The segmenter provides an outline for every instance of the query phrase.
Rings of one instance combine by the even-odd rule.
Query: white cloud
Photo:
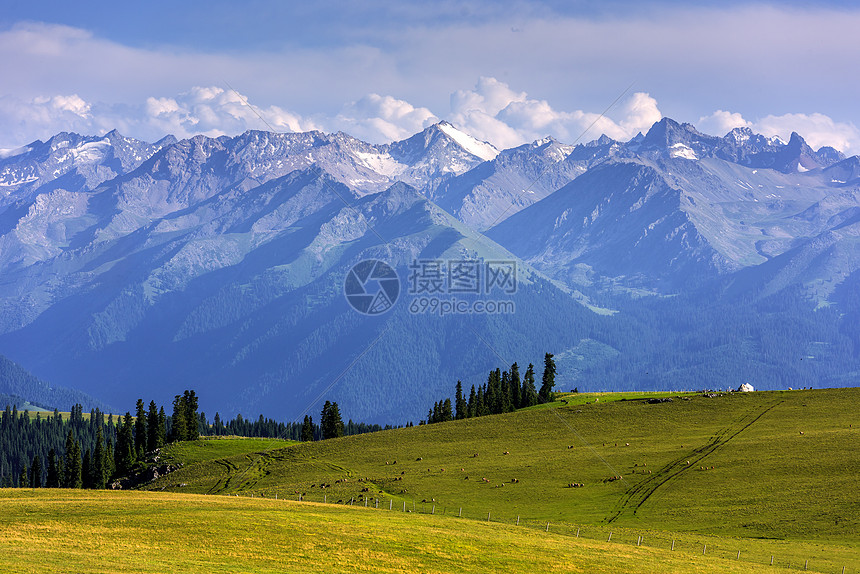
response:
[[[752,127],[752,123],[744,119],[741,113],[718,110],[708,116],[701,117],[696,124],[697,128],[704,133],[720,136],[724,136],[734,129],[740,127]]]
[[[376,143],[403,139],[420,131],[439,120],[429,109],[421,107],[417,108],[408,102],[389,96],[382,96],[374,93],[346,105],[331,123],[334,128],[344,131],[357,138]]]
[[[0,143],[7,147],[28,143],[34,139],[46,139],[60,131],[73,131],[88,135],[102,134],[115,128],[124,134],[154,142],[169,133],[183,139],[198,134],[214,136],[240,133],[250,129],[285,131],[305,131],[318,128],[315,123],[276,106],[252,109],[246,97],[231,90],[210,86],[198,87],[172,97],[149,97],[139,105],[113,105],[87,102],[76,94],[34,98],[26,102],[9,96],[0,98],[0,133],[4,139]]]
[[[452,110],[448,119],[475,137],[488,141],[501,149],[507,148],[550,135],[562,141],[571,143],[592,140],[604,134],[615,139],[626,140],[647,129],[662,117],[655,99],[646,93],[638,92],[627,98],[617,110],[610,110],[607,115],[580,110],[562,111],[554,109],[548,101],[530,98],[527,93],[514,91],[506,84],[494,78],[482,77],[473,90],[459,90],[451,96]]]
[[[706,133],[722,136],[737,127],[748,127],[754,132],[769,136],[778,136],[785,141],[788,141],[792,132],[797,132],[814,150],[824,146],[831,146],[847,154],[854,154],[860,152],[860,130],[851,122],[838,122],[823,113],[791,113],[780,115],[768,115],[754,121],[747,120],[740,113],[718,110],[712,114],[701,118],[697,123],[697,128]]]
[[[823,146],[831,146],[846,153],[857,153],[860,149],[860,130],[852,123],[837,122],[826,115],[819,113],[806,114],[798,113],[792,113],[779,116],[769,115],[754,122],[753,130],[768,136],[778,135],[787,142],[792,131],[796,132],[802,136],[812,148],[817,149]]]

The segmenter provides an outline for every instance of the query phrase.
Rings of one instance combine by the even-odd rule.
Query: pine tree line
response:
[[[450,398],[437,401],[428,413],[427,424],[505,413],[555,400],[554,392],[556,369],[552,354],[546,353],[540,390],[536,389],[533,363],[529,365],[521,380],[518,363],[513,363],[509,371],[502,371],[498,368],[489,372],[487,383],[476,388],[473,384],[467,399],[464,394],[461,381],[457,381],[453,404]]]
[[[137,463],[145,458],[146,454],[163,446],[167,440],[192,440],[197,437],[197,399],[194,391],[185,391],[184,395],[177,395],[174,404],[174,419],[165,416],[164,408],[151,401],[146,412],[142,399],[138,399],[135,418],[128,412],[114,423],[113,414],[105,421],[104,413],[97,409],[91,410],[89,419],[85,419],[80,403],[73,406],[67,420],[56,411],[44,419],[39,412],[32,421],[28,411],[18,414],[17,407],[7,407],[0,417],[0,487],[22,487],[105,488],[112,479],[129,475]]]
[[[261,416],[255,421],[244,419],[241,414],[225,423],[217,412],[211,425],[204,412],[198,413],[199,400],[194,390],[187,390],[174,397],[172,415],[167,417],[164,408],[151,401],[147,407],[142,399],[137,399],[134,417],[130,411],[115,421],[113,415],[106,416],[97,409],[91,410],[89,419],[85,419],[81,405],[75,404],[66,420],[56,411],[44,419],[40,412],[32,419],[28,411],[18,412],[17,406],[7,407],[0,417],[0,486],[84,488],[105,488],[112,480],[132,474],[148,455],[170,442],[197,439],[201,436],[235,436],[277,438],[311,441],[390,429],[391,425],[356,423],[350,420],[344,425],[337,402],[325,401],[318,426],[308,414],[302,423],[283,423]]]

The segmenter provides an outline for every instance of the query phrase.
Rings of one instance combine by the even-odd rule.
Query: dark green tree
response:
[[[164,433],[159,421],[159,412],[155,401],[151,401],[148,408],[146,429],[147,433],[147,451],[151,452],[162,447],[164,443]]]
[[[534,366],[530,363],[524,376],[521,398],[521,407],[523,408],[533,406],[538,404],[538,394],[535,386],[534,373]]]
[[[67,436],[66,443],[65,472],[64,488],[82,488],[82,466],[80,445],[75,438],[72,430],[70,429]]]
[[[510,396],[511,403],[514,409],[521,407],[521,383],[518,365],[516,362],[512,364],[510,374]]]
[[[166,423],[167,419],[163,405],[159,408],[158,419],[158,435],[161,441],[161,447],[166,442],[167,438],[167,425]]]
[[[148,442],[147,429],[147,417],[144,403],[142,399],[138,399],[136,403],[136,411],[134,425],[134,441],[136,457],[139,459],[143,459],[147,451]]]
[[[184,393],[185,417],[186,425],[185,440],[198,440],[199,434],[198,399],[194,390],[186,390]]]
[[[322,438],[327,439],[341,437],[344,435],[344,426],[338,406],[336,402],[332,402],[326,401],[321,414],[321,424]]]
[[[98,489],[104,489],[106,486],[106,453],[101,425],[96,430],[96,442],[91,462],[90,477],[91,488]]]
[[[450,398],[446,398],[440,405],[440,411],[439,422],[445,422],[453,420],[452,404]]]
[[[92,459],[90,449],[87,449],[84,455],[82,465],[82,488],[86,489],[90,489],[94,488],[92,480],[93,473],[92,464]]]
[[[57,463],[57,457],[55,449],[51,448],[48,454],[48,462],[46,480],[45,486],[48,488],[59,488],[60,484],[60,475]]]
[[[170,442],[182,441],[187,439],[188,422],[186,416],[187,410],[186,397],[182,395],[175,395],[173,405],[173,413],[171,417],[171,421]]]
[[[474,384],[472,385],[467,405],[467,418],[472,418],[476,416],[477,400],[476,392]]]
[[[40,488],[43,486],[42,479],[42,467],[41,458],[36,454],[33,459],[30,471],[30,486],[33,488]]]
[[[301,440],[304,442],[312,442],[314,439],[314,432],[312,418],[310,415],[305,415],[301,431]]]
[[[467,418],[468,414],[468,405],[463,393],[462,384],[458,379],[456,386],[454,407],[456,411],[455,416],[457,420]]]
[[[546,353],[544,371],[542,379],[542,384],[538,395],[539,403],[545,403],[552,402],[555,395],[553,391],[555,384],[556,367],[553,359],[554,355],[550,353]]]
[[[18,488],[28,488],[30,485],[30,476],[28,471],[26,462],[23,462],[22,465],[18,480]]]
[[[121,421],[121,425],[117,425],[117,442],[114,452],[114,456],[116,472],[117,476],[128,476],[136,462],[133,432],[133,420],[129,411]]]

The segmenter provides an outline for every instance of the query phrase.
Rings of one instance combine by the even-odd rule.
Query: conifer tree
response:
[[[518,365],[516,362],[512,364],[510,374],[511,404],[514,409],[521,407],[521,383]]]
[[[301,434],[301,440],[304,442],[312,442],[314,439],[314,434],[312,418],[310,415],[305,415],[302,427]]]
[[[64,488],[81,488],[82,484],[82,463],[81,458],[80,445],[74,437],[72,430],[70,429],[67,436],[66,445],[65,474]]]
[[[122,420],[122,425],[117,427],[117,441],[114,453],[115,466],[117,475],[122,476],[127,476],[131,471],[136,461],[135,456],[133,432],[132,434],[133,422],[129,411]]]
[[[194,390],[186,390],[184,393],[185,417],[186,425],[185,440],[197,440],[199,436],[198,399]]]
[[[48,454],[48,462],[46,480],[45,486],[48,488],[59,488],[60,484],[60,476],[57,464],[57,457],[55,449],[51,448]]]
[[[102,430],[101,426],[97,427],[96,442],[93,455],[91,462],[90,475],[91,488],[98,489],[104,489],[106,486],[106,455]]]
[[[344,435],[344,426],[338,406],[336,402],[332,402],[326,401],[321,414],[321,427],[323,439],[336,438]]]
[[[30,471],[30,486],[33,488],[41,488],[43,484],[42,481],[42,469],[41,458],[36,454],[33,459]]]
[[[490,413],[487,408],[485,390],[485,386],[479,386],[476,396],[476,401],[475,416],[478,417],[485,416]]]
[[[176,395],[173,404],[173,413],[171,417],[171,421],[170,442],[174,442],[187,440],[187,435],[188,423],[186,417],[187,408],[186,403],[186,397],[181,395]]]
[[[540,403],[546,403],[554,401],[554,394],[553,389],[555,385],[555,380],[556,368],[553,359],[554,355],[550,353],[545,353],[545,364],[542,382],[538,397]]]
[[[510,375],[507,371],[503,371],[501,377],[501,386],[500,384],[501,391],[500,395],[501,399],[501,412],[510,412],[515,410],[511,401],[510,379]]]
[[[450,398],[446,398],[442,403],[440,407],[440,422],[445,422],[453,420],[452,404]]]
[[[30,485],[30,478],[26,462],[23,462],[22,465],[18,480],[18,488],[28,488]]]
[[[148,450],[147,422],[147,418],[144,403],[142,399],[138,399],[136,403],[136,411],[134,425],[134,441],[136,457],[141,460]]]
[[[530,363],[524,376],[521,399],[521,407],[523,408],[533,406],[538,404],[538,397],[534,379],[534,366]]]
[[[92,463],[92,459],[90,449],[87,449],[84,455],[82,465],[82,488],[87,489],[94,489],[92,479],[93,474]]]
[[[154,400],[149,403],[147,415],[146,434],[146,448],[147,452],[151,452],[163,446],[163,436],[160,436],[161,440],[159,444],[159,424],[158,408]]]
[[[158,417],[157,436],[157,444],[159,444],[158,449],[166,443],[167,436],[166,416],[163,405],[159,409]]]
[[[476,416],[477,402],[476,390],[474,385],[472,385],[467,405],[467,418],[472,418]]]
[[[468,406],[463,394],[462,383],[458,379],[456,386],[454,407],[456,411],[456,419],[465,419],[468,415]]]

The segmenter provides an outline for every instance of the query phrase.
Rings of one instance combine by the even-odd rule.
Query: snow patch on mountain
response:
[[[694,150],[688,146],[682,143],[676,143],[670,147],[669,153],[670,157],[675,158],[682,158],[690,160],[697,160],[699,159]]]
[[[443,121],[438,124],[439,129],[451,138],[465,150],[475,156],[487,161],[494,159],[500,152],[493,146],[486,142],[480,141],[465,133],[459,130],[452,125]]]

